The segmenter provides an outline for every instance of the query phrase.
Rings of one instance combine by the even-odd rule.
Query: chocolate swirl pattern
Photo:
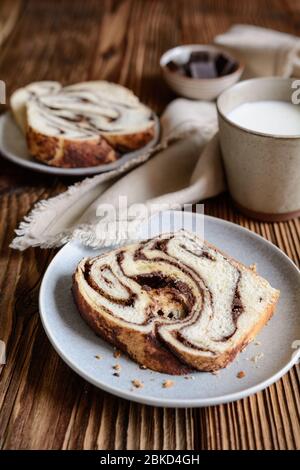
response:
[[[272,315],[280,292],[271,287],[268,282],[246,267],[235,261],[189,232],[181,231],[174,234],[164,235],[141,243],[118,249],[91,259],[83,259],[79,264],[74,275],[73,290],[76,303],[82,316],[97,334],[128,353],[135,361],[153,370],[173,374],[184,374],[190,369],[213,371],[226,366],[254,337]]]
[[[147,144],[154,137],[154,123],[152,111],[141,103],[131,91],[119,85],[103,81],[91,81],[69,86],[63,88],[58,82],[36,82],[16,91],[11,98],[11,104],[15,117],[21,128],[26,134],[29,151],[36,158],[50,165],[66,167],[78,167],[91,166],[116,160],[122,153],[138,149]]]

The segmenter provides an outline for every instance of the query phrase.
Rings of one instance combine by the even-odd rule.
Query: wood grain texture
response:
[[[21,0],[16,0],[12,3],[11,0],[2,0],[0,6],[0,46],[3,46],[8,36],[13,35],[13,31],[16,27],[19,19],[22,13],[22,9],[24,4]]]
[[[53,250],[30,249],[23,253],[9,250],[14,228],[35,201],[59,193],[72,181],[32,173],[0,159],[0,325],[1,339],[7,342],[7,364],[1,369],[0,388],[0,446],[4,449],[260,449],[300,449],[300,433],[299,366],[293,368],[285,377],[263,392],[234,403],[202,409],[161,409],[139,405],[111,396],[87,383],[68,368],[50,346],[39,320],[37,302],[39,286],[44,272],[54,254]],[[300,1],[290,0],[200,0],[71,0],[31,0],[17,1],[1,2],[0,15],[0,79],[5,80],[8,93],[29,82],[42,79],[55,79],[68,83],[89,79],[106,79],[119,82],[130,87],[148,104],[160,113],[173,96],[160,78],[158,62],[163,51],[179,43],[210,42],[216,34],[225,31],[232,23],[243,22],[258,24],[297,34],[300,29]],[[205,202],[206,213],[240,224],[260,234],[277,245],[299,266],[300,262],[300,220],[276,224],[258,223],[242,216],[234,210],[228,197],[223,195]]]

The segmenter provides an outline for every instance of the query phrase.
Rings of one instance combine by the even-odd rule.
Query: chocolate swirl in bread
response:
[[[74,275],[73,291],[77,305],[81,314],[95,332],[125,351],[137,362],[153,370],[174,374],[186,373],[189,368],[211,371],[216,370],[227,365],[246,344],[251,341],[273,313],[279,294],[268,282],[249,269],[223,254],[207,243],[203,243],[194,235],[184,231],[174,234],[161,236],[148,241],[116,250],[91,259],[84,259],[80,262]]]
[[[17,121],[22,130],[26,132],[28,147],[31,155],[49,165],[65,167],[80,167],[91,166],[111,162],[117,159],[122,153],[138,149],[147,144],[154,137],[154,121],[152,111],[141,103],[131,91],[119,85],[102,81],[81,83],[63,88],[58,82],[38,82],[16,91],[11,98],[11,105]]]

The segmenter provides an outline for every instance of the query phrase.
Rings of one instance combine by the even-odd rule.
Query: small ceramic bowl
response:
[[[239,80],[243,72],[244,68],[242,64],[238,63],[238,68],[230,74],[215,78],[210,78],[206,79],[194,78],[182,75],[175,71],[171,71],[166,65],[171,61],[179,63],[185,63],[188,61],[189,57],[192,52],[207,52],[211,54],[222,54],[232,61],[237,61],[229,54],[216,47],[209,45],[186,45],[176,47],[165,52],[160,59],[160,66],[165,80],[172,90],[179,95],[187,98],[205,100],[215,100],[223,91],[231,86]]]

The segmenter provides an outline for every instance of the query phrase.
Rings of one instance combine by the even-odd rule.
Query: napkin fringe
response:
[[[67,190],[49,199],[36,202],[29,214],[24,217],[15,231],[16,237],[14,238],[9,246],[14,249],[17,249],[23,251],[29,246],[39,246],[42,248],[49,248],[58,247],[66,243],[71,240],[71,234],[73,233],[74,227],[72,227],[49,238],[41,243],[41,239],[34,242],[32,237],[30,234],[33,224],[35,224],[38,217],[42,216],[44,212],[48,210],[52,211],[61,201],[65,202],[81,189],[89,187],[91,182],[96,177],[90,177],[75,183],[71,186],[69,186]],[[111,177],[118,174],[120,172],[116,171]],[[109,175],[103,174],[99,176],[107,176]],[[101,180],[105,181],[106,177]]]
[[[79,226],[73,233],[71,237],[68,241],[75,240],[84,245],[94,249],[99,248],[103,248],[121,246],[125,244],[129,244],[135,242],[136,238],[127,237],[125,238],[122,236],[116,236],[116,232],[111,232],[110,235],[114,235],[114,241],[110,236],[102,238],[97,237],[89,225],[84,226]],[[128,223],[135,229],[137,222],[140,223],[140,219],[136,218]]]

